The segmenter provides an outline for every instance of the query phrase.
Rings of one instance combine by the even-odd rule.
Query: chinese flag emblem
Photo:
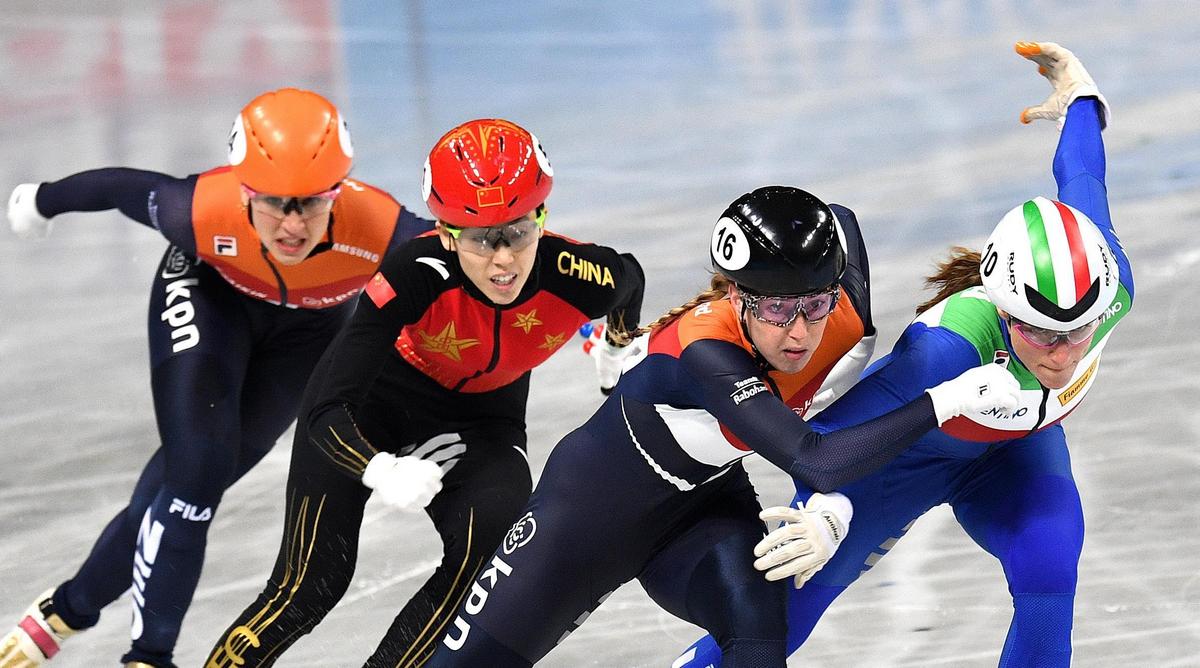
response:
[[[365,289],[366,292],[376,307],[381,308],[391,300],[396,297],[396,293],[390,284],[381,272],[377,272],[368,282]]]
[[[499,206],[504,204],[503,186],[490,187],[477,189],[477,201],[478,207],[483,208],[495,206]]]

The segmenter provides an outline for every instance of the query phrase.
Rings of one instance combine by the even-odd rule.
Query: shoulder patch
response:
[[[396,292],[381,272],[377,272],[367,284],[365,288],[365,291],[377,308],[382,308],[391,300],[396,297]]]

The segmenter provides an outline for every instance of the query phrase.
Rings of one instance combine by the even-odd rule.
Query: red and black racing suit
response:
[[[360,482],[367,461],[378,451],[423,457],[443,468],[443,489],[426,509],[444,542],[441,564],[399,614],[367,666],[420,666],[429,656],[486,557],[491,554],[529,496],[532,483],[526,453],[525,412],[531,370],[567,342],[584,322],[607,315],[609,327],[635,328],[638,321],[645,279],[634,257],[547,233],[540,240],[532,273],[515,302],[501,306],[491,303],[461,271],[455,253],[444,249],[436,235],[419,238],[388,259],[369,284],[351,324],[322,358],[307,388],[299,420],[287,488],[286,529],[276,565],[265,589],[218,640],[207,666],[271,665],[297,638],[311,630],[346,592],[354,569],[363,509],[371,491]]]

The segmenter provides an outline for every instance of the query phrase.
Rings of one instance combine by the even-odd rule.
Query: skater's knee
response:
[[[1043,545],[1022,546],[1018,545],[1009,554],[1005,564],[1005,570],[1012,595],[1023,594],[1074,594],[1078,577],[1078,552],[1068,547],[1066,549]]]

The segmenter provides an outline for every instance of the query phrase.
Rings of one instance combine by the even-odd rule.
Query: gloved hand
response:
[[[620,378],[625,360],[636,350],[635,344],[631,343],[627,345],[618,347],[609,342],[604,333],[604,325],[594,326],[590,323],[586,323],[580,330],[580,335],[587,338],[583,345],[583,351],[591,356],[595,363],[602,393],[606,396],[610,394]]]
[[[767,580],[774,581],[793,576],[795,588],[799,589],[830,560],[845,537],[853,512],[852,504],[847,497],[837,492],[828,494],[815,493],[800,507],[771,507],[760,512],[760,518],[767,522],[782,521],[783,525],[772,531],[754,547],[754,553],[757,558],[753,565],[757,570],[764,571]]]
[[[410,456],[398,457],[385,451],[374,455],[368,463],[362,477],[363,484],[378,493],[385,503],[404,511],[415,512],[424,508],[442,488],[441,480],[442,472],[440,467],[433,462]]]
[[[1029,123],[1035,119],[1055,120],[1062,128],[1068,108],[1073,101],[1080,97],[1093,96],[1098,99],[1103,110],[1101,121],[1102,128],[1107,126],[1111,116],[1108,103],[1079,59],[1069,50],[1053,42],[1019,42],[1014,46],[1017,53],[1039,65],[1038,72],[1049,80],[1054,89],[1048,98],[1040,104],[1024,109],[1021,114],[1021,123]]]
[[[1020,385],[1011,373],[999,364],[989,363],[968,370],[956,377],[926,390],[934,404],[934,410],[939,426],[956,416],[995,409],[1010,413],[1019,405]]]
[[[51,230],[51,221],[42,215],[36,205],[36,194],[41,184],[25,183],[15,187],[10,196],[7,209],[7,217],[13,232],[23,239],[38,239],[47,237]]]

